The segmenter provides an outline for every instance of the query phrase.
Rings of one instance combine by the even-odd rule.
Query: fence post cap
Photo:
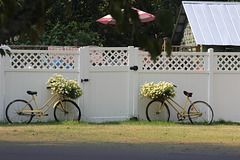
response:
[[[209,48],[208,51],[209,52],[214,52],[214,49],[213,48]]]

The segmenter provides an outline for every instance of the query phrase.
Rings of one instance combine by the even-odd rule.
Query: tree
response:
[[[95,21],[103,11],[103,7],[105,9],[108,3],[103,0],[97,0],[93,1],[85,0],[58,0],[52,5],[47,10],[45,16],[44,27],[44,31],[42,34],[38,34],[39,38],[38,45],[73,45],[73,40],[77,38],[80,45],[90,45],[94,44],[99,45],[98,43],[99,35],[96,30],[100,27],[94,26]],[[25,44],[23,45],[33,44],[29,37],[30,37],[30,33],[24,32],[25,37],[18,35],[15,37],[22,37],[13,39],[15,40],[8,41],[8,44],[16,44],[14,45]],[[36,26],[32,26],[32,30],[36,30]]]
[[[171,37],[173,26],[176,20],[181,3],[179,0],[110,0],[96,0],[92,1],[86,0],[0,0],[0,40],[1,44],[5,43],[8,40],[9,45],[14,42],[14,38],[21,37],[17,39],[25,40],[23,44],[36,44],[36,42],[41,45],[71,45],[74,39],[78,39],[79,45],[119,46],[125,46],[129,45],[138,46],[143,49],[148,50],[154,59],[161,54],[163,41],[163,37]],[[136,11],[132,10],[131,5],[157,16],[155,22],[145,24],[141,24],[137,15]],[[100,18],[99,15],[105,15],[110,13],[117,21],[117,26],[105,25],[95,22],[96,19]],[[167,49],[169,55],[171,52],[171,48],[170,39],[168,39]],[[129,18],[132,18],[132,24],[129,23]],[[5,52],[1,51],[1,55],[5,55]],[[124,12],[120,11],[124,8]],[[42,31],[43,35],[39,35]],[[233,0],[225,0],[228,1],[235,1]],[[38,43],[36,40],[39,38]],[[43,25],[45,30],[43,31]]]
[[[39,45],[72,45],[74,39],[78,39],[79,45],[87,45],[110,46],[127,46],[129,45],[138,46],[151,52],[154,58],[161,53],[162,50],[163,38],[167,36],[170,37],[173,24],[172,13],[167,10],[158,11],[159,4],[164,3],[161,1],[157,1],[151,0],[148,1],[144,0],[133,1],[123,0],[107,1],[97,0],[93,1],[85,0],[73,0],[69,3],[71,10],[70,15],[67,19],[65,13],[61,11],[66,10],[66,4],[67,0],[59,0],[50,8],[46,15],[47,19],[45,26],[45,33],[40,38]],[[145,24],[139,23],[138,15],[136,12],[132,12],[131,6],[142,9],[150,13],[156,14],[163,23],[153,22]],[[95,21],[100,18],[100,17],[110,13],[114,16],[121,15],[123,8],[125,11],[122,15],[126,14],[124,23],[117,23],[117,25],[104,25]],[[133,24],[128,23],[130,17],[132,20]],[[80,38],[85,37],[87,38]]]
[[[139,46],[143,49],[148,50],[151,54],[153,59],[162,52],[163,37],[171,35],[171,28],[173,28],[173,19],[171,18],[173,14],[164,9],[160,12],[158,8],[164,4],[168,4],[166,0],[113,0],[115,1],[99,0],[92,1],[86,0],[43,0],[20,0],[16,1],[12,0],[2,0],[0,4],[1,9],[0,12],[5,18],[1,20],[1,24],[6,24],[0,28],[2,36],[1,37],[1,44],[12,38],[8,43],[14,42],[12,37],[20,36],[21,40],[25,40],[24,44],[34,44],[35,40],[39,37],[38,44],[49,45],[70,45],[74,39],[79,39],[79,45],[118,46],[123,46],[130,45]],[[156,22],[145,24],[140,23],[136,11],[132,10],[131,5],[151,13],[156,14]],[[105,15],[110,13],[117,21],[117,25],[103,25],[96,22],[96,19],[100,18],[99,15]],[[176,0],[170,0],[171,4],[175,4]],[[170,53],[170,43],[168,43],[168,53]],[[129,23],[129,18],[132,18],[132,24]],[[26,41],[26,34],[29,39],[29,41]],[[43,35],[38,35],[42,31]],[[120,10],[125,9],[124,13]],[[116,33],[115,27],[118,29]],[[45,29],[43,32],[43,25]],[[165,23],[161,23],[162,20]]]
[[[23,33],[29,30],[31,34],[30,39],[33,41],[35,41],[38,34],[37,33],[42,31],[44,22],[44,16],[46,12],[46,10],[56,1],[54,0],[0,0],[0,43],[3,44],[12,37],[19,34]],[[37,29],[38,30],[34,30],[30,27],[35,24]],[[1,55],[6,55],[4,54],[6,53],[1,51]]]
[[[121,33],[116,31],[115,26],[111,25],[104,25],[95,21],[104,15],[109,14],[109,2],[106,0],[96,0],[92,1],[86,0],[73,0],[68,3],[71,9],[68,14],[68,16],[62,11],[66,10],[66,0],[59,0],[50,8],[46,16],[45,33],[40,38],[39,45],[53,45],[57,44],[53,41],[57,41],[60,42],[56,45],[72,45],[74,39],[78,39],[78,45],[87,45],[110,46],[120,46],[133,45],[131,38],[128,34],[127,37]],[[53,30],[57,25],[61,25],[57,30]],[[69,30],[67,31],[63,28],[68,28]],[[67,38],[69,43],[65,43]],[[61,37],[65,37],[64,39]],[[40,39],[43,38],[43,40]],[[47,41],[44,40],[47,39]]]
[[[173,27],[173,21],[170,13],[166,10],[162,10],[162,11],[157,13],[156,16],[152,31],[153,31],[151,35],[144,33],[144,30],[139,18],[138,14],[136,10],[132,9],[132,5],[129,0],[114,0],[116,1],[111,1],[110,6],[110,12],[112,16],[116,21],[116,26],[119,31],[123,33],[131,33],[133,38],[136,40],[140,48],[149,51],[153,60],[156,60],[156,57],[160,55],[162,51],[163,39],[164,38],[170,35]],[[144,0],[136,0],[135,3],[137,3],[146,8],[150,8],[154,6],[154,1]],[[166,50],[169,56],[171,53],[171,45],[170,40],[168,37],[167,44],[167,50]],[[122,12],[122,9],[124,9],[124,12]],[[131,22],[128,20],[131,19]]]
[[[96,30],[97,27],[93,26],[98,16],[103,12],[103,8],[107,8],[106,7],[108,3],[106,1],[100,0],[91,1],[87,0],[70,0],[72,1],[64,0],[58,0],[48,11],[46,15],[45,32],[40,38],[39,44],[50,45],[72,45],[74,39],[77,39],[79,45],[99,45],[98,38],[99,40],[99,35]]]

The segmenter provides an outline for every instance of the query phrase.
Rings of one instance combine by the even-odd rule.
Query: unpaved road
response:
[[[160,144],[120,144],[88,144],[84,143],[72,144],[52,144],[28,143],[6,142],[0,142],[0,160],[53,160],[106,160],[156,160],[210,160],[240,160],[240,151],[229,148],[222,148],[218,146],[208,146],[199,148],[190,146],[178,147],[181,145],[174,147],[170,145],[166,147]]]

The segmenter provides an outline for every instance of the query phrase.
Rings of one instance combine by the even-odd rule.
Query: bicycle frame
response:
[[[165,101],[169,102],[167,103],[170,104],[177,112],[177,113],[184,117],[186,116],[186,113],[188,115],[187,111],[185,110],[187,105],[187,102],[191,102],[189,103],[192,104],[192,102],[188,96],[187,95],[185,102],[184,107],[183,107],[171,98],[167,99],[164,100],[162,104],[163,106],[165,102],[166,103]],[[173,105],[175,104],[183,110],[181,111],[180,111]],[[163,107],[164,106],[160,107],[163,108]]]
[[[32,113],[37,113],[36,116],[40,116],[45,115],[45,114],[52,105],[53,105],[53,108],[55,108],[55,107],[58,102],[59,101],[60,101],[62,108],[63,106],[62,101],[60,95],[57,93],[55,93],[52,97],[48,99],[48,100],[43,106],[39,108],[36,102],[35,96],[33,94],[31,100],[27,101],[29,102],[18,112],[25,113],[31,113],[31,115],[36,115],[34,114]],[[34,101],[36,108],[36,110],[24,110],[25,107],[32,102],[33,101]],[[42,109],[44,109],[47,105],[48,106],[43,112]]]

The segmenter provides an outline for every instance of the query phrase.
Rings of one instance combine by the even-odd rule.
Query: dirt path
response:
[[[10,160],[14,159],[23,160],[28,160],[32,159],[37,160],[48,159],[55,160],[64,160],[68,159],[75,160],[91,160],[95,159],[106,160],[131,160],[135,159],[140,160],[160,159],[169,160],[210,160],[214,159],[223,160],[229,159],[230,160],[240,160],[240,153],[239,148],[229,147],[212,146],[204,145],[190,145],[180,144],[176,145],[166,144],[121,144],[117,143],[93,144],[82,143],[74,144],[54,144],[26,143],[4,142],[0,142],[0,154],[1,160]]]

